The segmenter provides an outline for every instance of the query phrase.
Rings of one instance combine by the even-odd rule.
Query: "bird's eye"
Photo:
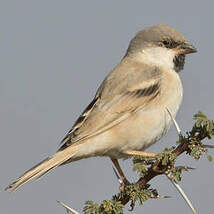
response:
[[[171,49],[177,47],[179,44],[180,43],[175,41],[169,40],[163,40],[162,42],[162,46],[167,47],[165,48],[170,48]]]
[[[170,46],[170,42],[166,40],[165,40],[162,42],[165,47],[169,47]]]

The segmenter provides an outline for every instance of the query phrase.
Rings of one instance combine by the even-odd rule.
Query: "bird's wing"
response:
[[[155,102],[160,93],[161,77],[162,72],[158,68],[154,67],[144,66],[136,64],[130,64],[125,65],[122,64],[115,68],[103,82],[98,90],[96,95],[92,102],[88,106],[78,119],[72,128],[65,137],[62,141],[62,145],[59,150],[62,150],[70,145],[81,141],[97,135],[115,126],[133,114],[138,110],[148,106]]]

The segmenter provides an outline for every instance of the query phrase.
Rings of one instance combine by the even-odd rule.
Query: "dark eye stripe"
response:
[[[168,40],[163,40],[162,43],[166,48],[174,48],[178,46],[179,44],[179,43],[174,41]]]

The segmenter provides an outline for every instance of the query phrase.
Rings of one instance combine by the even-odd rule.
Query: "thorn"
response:
[[[165,173],[167,177],[175,187],[181,195],[187,204],[190,208],[192,210],[193,214],[197,214],[197,213],[191,202],[188,198],[184,191],[182,189],[174,179],[173,181],[173,179],[170,175],[169,173]]]
[[[123,183],[122,179],[121,179],[116,170],[112,165],[112,167],[114,172],[117,178],[120,185],[124,184]]]
[[[153,196],[150,198],[155,199],[159,199],[172,198],[171,196],[166,196],[156,195],[158,196]]]
[[[78,212],[66,205],[64,203],[57,200],[58,203],[66,209],[67,214],[71,214],[69,213],[74,214],[80,214]]]
[[[186,166],[178,166],[174,168],[176,169],[180,169],[186,171],[194,170],[197,169],[192,167]]]
[[[168,108],[165,109],[168,111],[168,112],[174,124],[177,131],[179,137],[181,137],[182,136],[181,129],[180,129],[178,124],[173,116]]]
[[[212,148],[213,150],[214,146],[214,145],[202,145],[203,148]]]

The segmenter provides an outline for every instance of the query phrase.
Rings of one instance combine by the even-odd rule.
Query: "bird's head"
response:
[[[185,61],[185,55],[188,54],[197,52],[196,48],[192,44],[187,41],[181,33],[172,27],[164,24],[160,24],[150,27],[146,28],[143,30],[139,31],[136,35],[131,41],[125,56],[135,57],[135,59],[143,62],[144,63],[152,64],[156,66],[162,66],[175,69],[178,72],[183,69]]]

